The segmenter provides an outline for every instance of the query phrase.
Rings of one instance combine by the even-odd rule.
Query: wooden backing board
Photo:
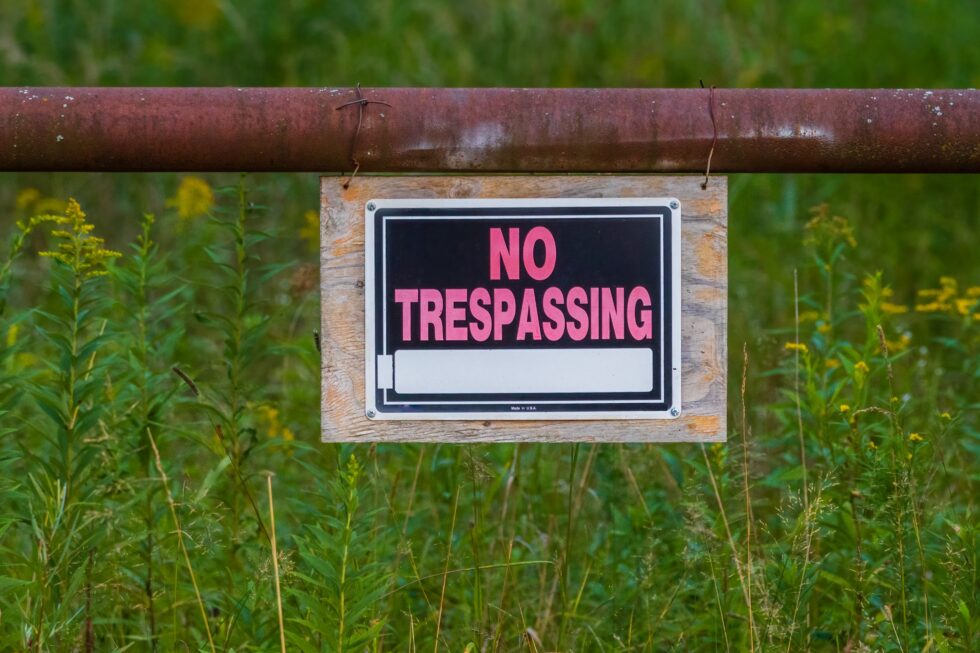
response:
[[[357,176],[346,191],[341,177],[321,177],[321,436],[324,442],[645,442],[725,441],[726,435],[727,329],[727,179],[713,176],[706,191],[700,188],[700,178],[638,175],[456,176],[366,176]],[[365,205],[370,199],[457,198],[491,198],[610,197],[677,197],[682,203],[682,416],[675,420],[377,421],[365,417],[364,220]]]

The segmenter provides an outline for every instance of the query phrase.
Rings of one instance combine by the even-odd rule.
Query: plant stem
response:
[[[270,527],[269,531],[270,535],[274,575],[279,628],[281,653],[286,653],[284,622],[280,583],[276,534],[272,482],[272,474],[267,474],[267,483],[269,507]]]
[[[151,430],[147,426],[147,434],[154,456],[157,470],[160,475],[168,505],[176,530],[179,547],[181,551],[192,583],[200,613],[207,637],[211,653],[217,653],[214,643],[207,614],[192,565],[184,541],[184,534],[176,510],[174,501],[169,486],[169,479],[164,469],[158,448],[153,437]]]

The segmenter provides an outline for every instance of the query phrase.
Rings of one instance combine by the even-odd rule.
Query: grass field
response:
[[[0,173],[0,623],[0,651],[279,651],[377,651],[976,651],[980,646],[978,462],[980,455],[980,184],[971,176],[736,175],[730,181],[730,440],[724,445],[339,446],[319,444],[319,358],[311,335],[319,322],[317,262],[317,178],[313,175],[49,175]],[[291,2],[13,0],[0,7],[0,83],[7,85],[449,85],[746,86],[968,87],[980,85],[980,11],[973,2],[597,2],[593,1],[461,3],[414,0],[349,3]]]

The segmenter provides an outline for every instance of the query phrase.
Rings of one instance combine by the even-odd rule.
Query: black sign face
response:
[[[680,411],[680,204],[674,199],[629,199],[589,200],[372,200],[366,206],[366,414],[373,419],[529,419],[676,418]]]

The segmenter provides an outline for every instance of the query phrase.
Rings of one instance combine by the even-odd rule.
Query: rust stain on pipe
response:
[[[336,111],[337,107],[357,98],[354,88],[0,88],[0,171],[350,171],[351,142],[357,126],[358,111]],[[366,105],[355,154],[364,172],[704,172],[713,134],[706,89],[580,89],[364,88],[363,97],[393,105]],[[716,172],[980,172],[980,90],[714,89],[713,99],[718,138],[711,169]]]

